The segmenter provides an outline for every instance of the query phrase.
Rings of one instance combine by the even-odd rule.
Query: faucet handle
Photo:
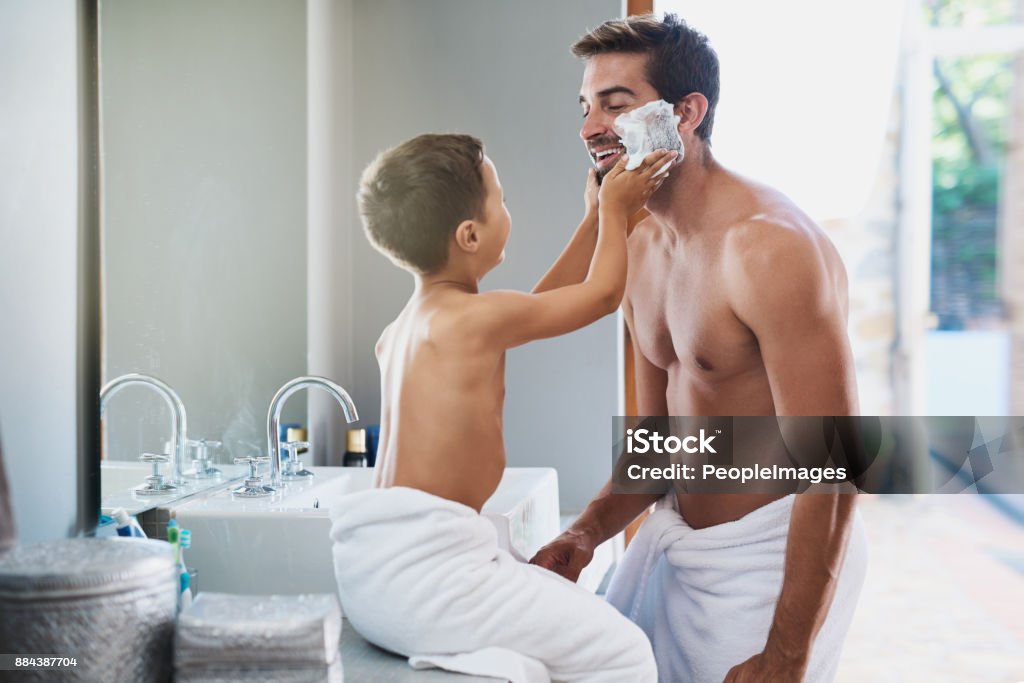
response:
[[[265,496],[275,492],[275,488],[262,484],[262,478],[258,473],[258,465],[270,462],[270,458],[266,456],[243,456],[233,458],[235,464],[249,464],[249,475],[245,480],[244,484],[231,491],[233,495],[246,498]]]
[[[135,493],[142,495],[161,495],[174,492],[178,487],[166,481],[164,477],[159,471],[160,465],[169,461],[170,457],[166,454],[148,453],[142,453],[139,458],[140,461],[153,464],[152,474],[145,478],[145,483],[141,486],[134,488]]]
[[[254,480],[261,479],[258,473],[258,466],[261,464],[268,463],[271,459],[266,456],[243,456],[239,457],[235,457],[232,461],[236,464],[248,464],[250,469],[249,472],[249,478]]]
[[[187,445],[195,449],[199,452],[204,452],[209,448],[218,448],[222,446],[222,442],[214,440],[208,440],[204,438],[202,439],[187,439]]]
[[[290,441],[288,442],[282,442],[281,449],[288,452],[290,459],[296,457],[301,449],[308,449],[311,443],[307,441]]]
[[[304,467],[299,457],[300,450],[305,449],[308,451],[310,444],[308,441],[291,441],[280,444],[281,449],[287,453],[287,459],[284,464],[284,470],[281,475],[289,480],[314,476],[312,472]]]

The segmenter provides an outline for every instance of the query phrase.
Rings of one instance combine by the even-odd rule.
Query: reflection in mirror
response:
[[[231,463],[234,458],[266,453],[266,409],[278,386],[306,371],[306,20],[304,3],[256,2],[213,2],[138,3],[128,0],[100,0],[99,41],[103,259],[103,382],[131,372],[157,376],[178,393],[188,412],[188,431],[179,445],[180,469],[191,470],[196,459],[232,478],[245,469]],[[103,508],[119,501],[138,511],[172,499],[174,495],[146,498],[132,493],[159,465],[162,477],[173,479],[172,462],[139,462],[141,454],[169,455],[172,415],[159,393],[128,385],[107,408],[104,418]],[[289,402],[282,423],[305,423],[305,396]],[[179,494],[219,480],[193,479]],[[186,436],[204,447],[184,443]]]

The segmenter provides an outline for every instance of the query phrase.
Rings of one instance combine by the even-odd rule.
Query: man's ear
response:
[[[688,95],[678,102],[675,107],[675,114],[680,116],[680,122],[678,128],[680,135],[687,133],[692,133],[701,125],[708,111],[708,102],[706,98],[703,94],[696,92]]]
[[[479,247],[479,235],[476,224],[473,220],[464,220],[456,229],[454,235],[455,245],[461,250],[466,253],[475,254]]]

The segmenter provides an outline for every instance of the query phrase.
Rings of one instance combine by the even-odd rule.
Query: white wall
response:
[[[358,173],[380,150],[422,132],[463,132],[481,137],[497,167],[514,221],[505,263],[482,282],[485,288],[530,289],[560,252],[581,217],[582,193],[588,161],[578,134],[580,111],[577,101],[583,66],[569,53],[570,44],[588,29],[622,13],[618,0],[582,0],[505,2],[468,0],[384,0],[354,5],[354,141],[351,154]],[[561,339],[535,343],[509,353],[507,365],[506,436],[509,466],[556,466],[559,470],[563,510],[580,509],[606,480],[610,472],[611,416],[617,413],[617,369],[615,318],[610,317],[591,327]],[[352,246],[354,383],[351,390],[366,423],[379,417],[379,376],[372,349],[379,333],[396,315],[412,290],[412,279],[375,252],[360,234]]]
[[[308,0],[308,221],[308,355],[307,366],[310,374],[329,377],[351,391],[353,375],[353,341],[356,335],[352,324],[352,242],[360,237],[353,228],[354,195],[356,178],[352,158],[353,0]],[[314,391],[308,393],[310,436],[315,464],[340,465],[346,447],[345,432],[349,428],[336,401],[324,392]],[[358,410],[362,415],[368,407],[354,395]]]
[[[78,222],[78,46],[75,0],[8,0],[0,4],[0,81],[4,90],[0,103],[0,256],[0,396],[0,433],[20,541],[33,541],[63,537],[76,533],[78,463],[76,421],[76,325]]]
[[[267,403],[284,382],[306,371],[306,115],[306,3],[257,0],[146,2],[102,0],[100,15],[100,49],[103,164],[106,380],[130,371],[157,375],[179,392],[188,410],[190,436],[224,440],[225,450],[213,455],[221,460],[264,451]],[[129,387],[110,401],[106,416],[109,458],[134,459],[143,451],[161,451],[169,433],[169,417],[160,396],[144,388]],[[285,421],[305,422],[305,394],[300,394],[286,405]]]

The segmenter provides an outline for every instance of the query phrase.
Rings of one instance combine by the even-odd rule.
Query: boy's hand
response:
[[[598,197],[601,206],[608,209],[624,212],[626,216],[631,216],[641,209],[649,198],[669,175],[669,170],[658,173],[666,164],[670,164],[678,156],[676,151],[658,150],[646,156],[639,167],[632,171],[625,171],[627,159],[624,154],[604,178],[601,184]]]

